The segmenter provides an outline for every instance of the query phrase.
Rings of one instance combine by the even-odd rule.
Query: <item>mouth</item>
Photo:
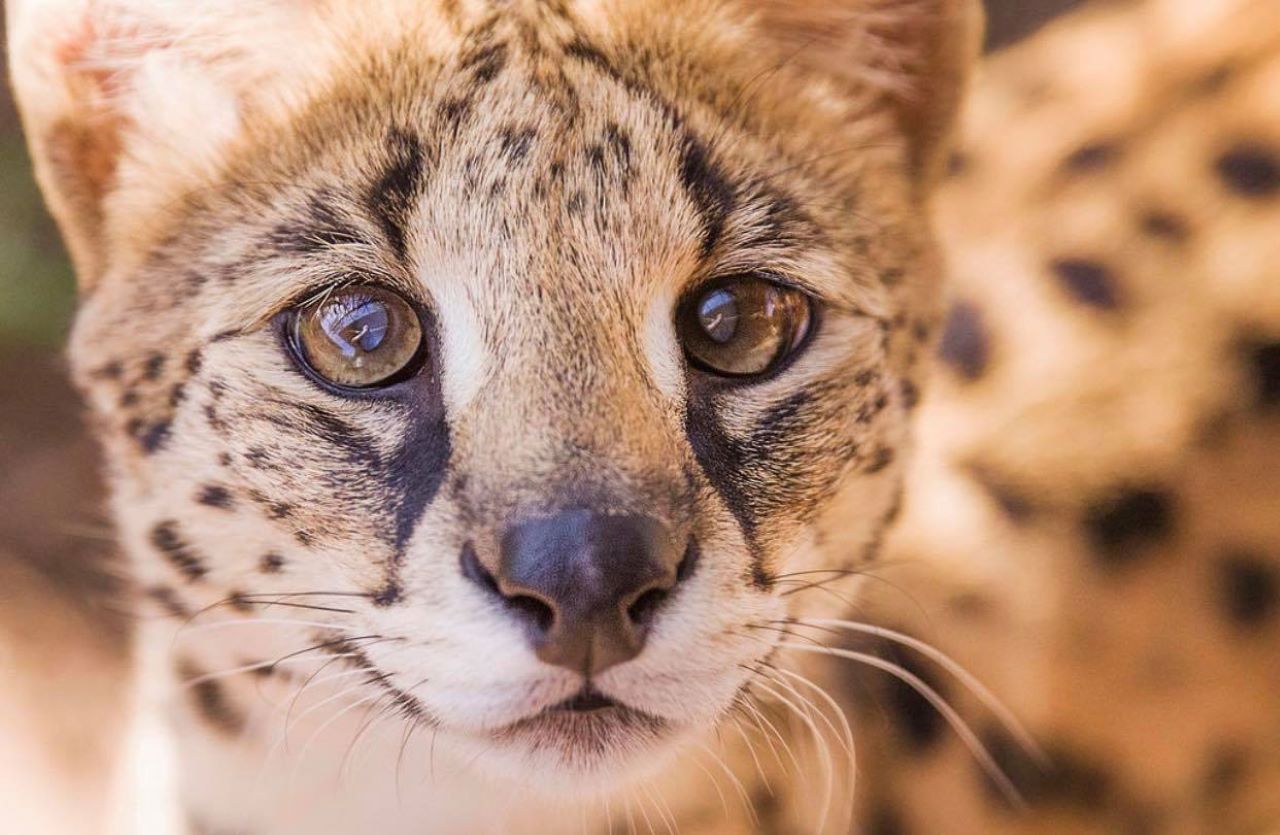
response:
[[[571,698],[547,708],[545,712],[562,712],[586,714],[624,707],[620,703],[598,691],[594,687],[587,685]]]
[[[644,745],[660,738],[669,725],[667,721],[629,706],[587,685],[575,695],[504,727],[493,735],[501,742],[559,749],[570,755],[600,755]]]

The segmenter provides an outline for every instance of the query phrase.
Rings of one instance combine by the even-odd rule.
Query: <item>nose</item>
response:
[[[463,556],[464,573],[497,594],[525,624],[539,659],[590,676],[636,657],[643,648],[649,628],[658,608],[691,567],[685,543],[655,519],[634,515],[608,515],[586,510],[574,510],[519,523],[508,529],[502,538],[499,568],[495,576],[488,574],[469,549]]]

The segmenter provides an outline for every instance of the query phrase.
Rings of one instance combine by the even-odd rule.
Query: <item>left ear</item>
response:
[[[755,12],[763,36],[777,44],[786,59],[802,62],[808,69],[844,84],[872,90],[893,112],[909,144],[913,172],[922,184],[931,184],[940,171],[950,132],[981,46],[985,18],[979,0],[737,0],[750,12]]]

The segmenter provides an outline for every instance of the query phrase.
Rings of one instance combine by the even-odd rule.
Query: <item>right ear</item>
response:
[[[83,291],[94,285],[106,271],[139,254],[155,234],[162,208],[210,175],[226,157],[229,146],[241,135],[245,121],[263,114],[265,89],[280,103],[296,88],[297,67],[316,66],[313,52],[316,0],[7,0],[7,21],[11,75],[39,182],[66,241]]]

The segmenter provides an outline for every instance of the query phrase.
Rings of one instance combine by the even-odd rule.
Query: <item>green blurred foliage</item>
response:
[[[0,341],[42,345],[56,345],[64,339],[74,300],[74,280],[55,228],[44,209],[39,192],[32,178],[30,162],[16,120],[5,119],[0,135]]]

